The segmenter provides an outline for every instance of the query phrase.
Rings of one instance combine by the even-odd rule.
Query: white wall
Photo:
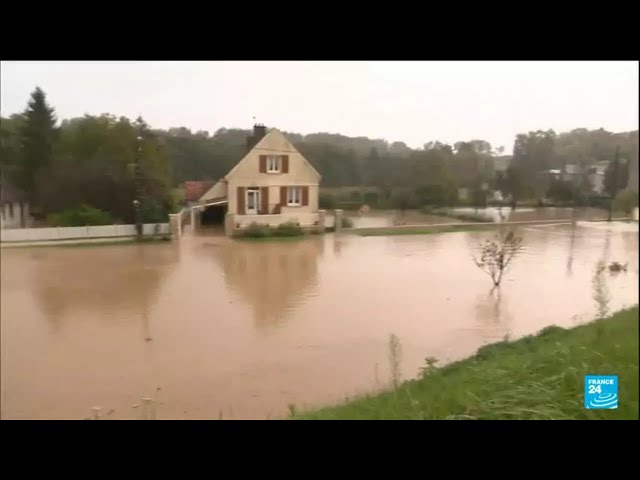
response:
[[[202,201],[213,199],[223,198],[227,196],[227,184],[226,180],[222,179],[212,186],[199,200]]]
[[[27,203],[13,202],[12,204],[6,203],[1,206],[2,212],[0,220],[0,228],[22,228],[23,225],[28,226],[30,222],[29,215],[29,208]]]
[[[128,237],[135,236],[136,232],[135,225],[106,225],[102,226],[70,227],[35,228],[13,229],[4,229],[0,230],[0,241],[5,242],[32,241],[60,240],[77,239],[100,238]],[[156,225],[160,225],[159,226],[156,234],[169,235],[169,223],[163,223],[161,224],[143,224],[143,235],[153,235],[156,231]]]

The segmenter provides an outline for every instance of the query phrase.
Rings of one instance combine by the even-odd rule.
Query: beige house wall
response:
[[[272,212],[276,205],[280,204],[281,186],[309,186],[309,204],[305,206],[284,206],[281,212],[317,213],[319,206],[319,188],[318,184],[292,183],[269,186],[269,211]],[[238,195],[237,191],[238,187],[243,187],[247,188],[264,186],[257,182],[249,182],[248,184],[241,181],[236,182],[235,180],[229,182],[228,190],[231,194],[228,197],[228,213],[237,214],[237,203]]]
[[[260,182],[260,186],[276,185],[302,185],[319,184],[320,176],[308,162],[278,130],[271,130],[229,173],[225,178],[239,182]],[[289,155],[289,173],[259,173],[259,156],[268,154]]]
[[[272,130],[233,168],[226,177],[227,182],[228,213],[237,214],[238,187],[250,188],[255,187],[269,187],[269,211],[280,203],[281,186],[309,186],[309,204],[305,206],[293,207],[286,207],[301,213],[308,213],[317,212],[320,175],[278,130]],[[278,155],[288,155],[288,173],[260,173],[260,155]],[[213,196],[216,185],[202,198],[219,198]]]

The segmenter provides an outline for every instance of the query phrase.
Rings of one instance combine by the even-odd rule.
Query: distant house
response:
[[[12,184],[6,178],[0,178],[0,227],[4,229],[23,228],[29,227],[31,223],[30,218],[30,212],[29,205],[26,194]]]
[[[595,164],[587,168],[587,177],[590,184],[594,193],[600,194],[604,194],[605,184],[605,174],[609,161],[603,161]]]
[[[566,164],[562,170],[562,180],[565,182],[579,183],[582,177],[583,177],[583,173],[579,165],[573,164]]]
[[[563,171],[560,169],[549,169],[543,170],[538,172],[537,175],[538,179],[543,181],[547,183],[554,181],[563,180]]]
[[[225,209],[225,226],[228,234],[232,234],[234,230],[245,228],[253,223],[275,226],[287,222],[293,222],[303,227],[310,227],[319,224],[318,203],[320,175],[315,169],[295,148],[279,130],[275,129],[268,130],[264,125],[254,125],[253,135],[247,139],[247,153],[224,177],[213,185],[199,200],[205,216],[207,208]]]

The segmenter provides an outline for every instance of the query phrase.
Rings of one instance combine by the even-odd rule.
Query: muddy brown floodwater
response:
[[[426,357],[435,357],[444,363],[470,355],[484,343],[531,334],[552,323],[568,327],[591,320],[596,312],[591,279],[598,259],[628,263],[627,273],[605,275],[612,311],[638,303],[638,224],[616,223],[595,225],[523,227],[524,250],[507,275],[499,293],[490,294],[490,279],[471,262],[472,250],[489,232],[387,237],[327,236],[287,242],[244,242],[206,235],[185,237],[179,242],[145,245],[1,249],[1,390],[3,419],[78,419],[90,416],[91,406],[101,406],[107,418],[136,418],[140,411],[131,407],[146,396],[158,400],[157,418],[192,419],[241,418],[276,418],[286,416],[289,403],[304,408],[342,401],[346,397],[385,388],[389,385],[388,340],[392,333],[399,337],[403,353],[401,366],[404,379],[416,376]]]

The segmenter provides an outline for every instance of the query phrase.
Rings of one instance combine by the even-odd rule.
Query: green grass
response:
[[[495,228],[499,225],[495,224],[490,225],[484,224],[477,224],[479,225],[456,226],[445,226],[403,227],[373,228],[359,228],[351,230],[353,233],[362,236],[377,236],[400,235],[434,234],[467,231],[471,231],[490,230]]]
[[[639,398],[638,367],[638,306],[619,312],[610,317],[571,329],[548,327],[534,336],[529,336],[513,342],[501,342],[483,347],[472,357],[441,368],[431,368],[423,378],[403,383],[398,389],[358,399],[336,406],[291,416],[296,419],[638,419]],[[584,377],[588,374],[619,375],[619,407],[615,410],[589,410],[584,408]]]

